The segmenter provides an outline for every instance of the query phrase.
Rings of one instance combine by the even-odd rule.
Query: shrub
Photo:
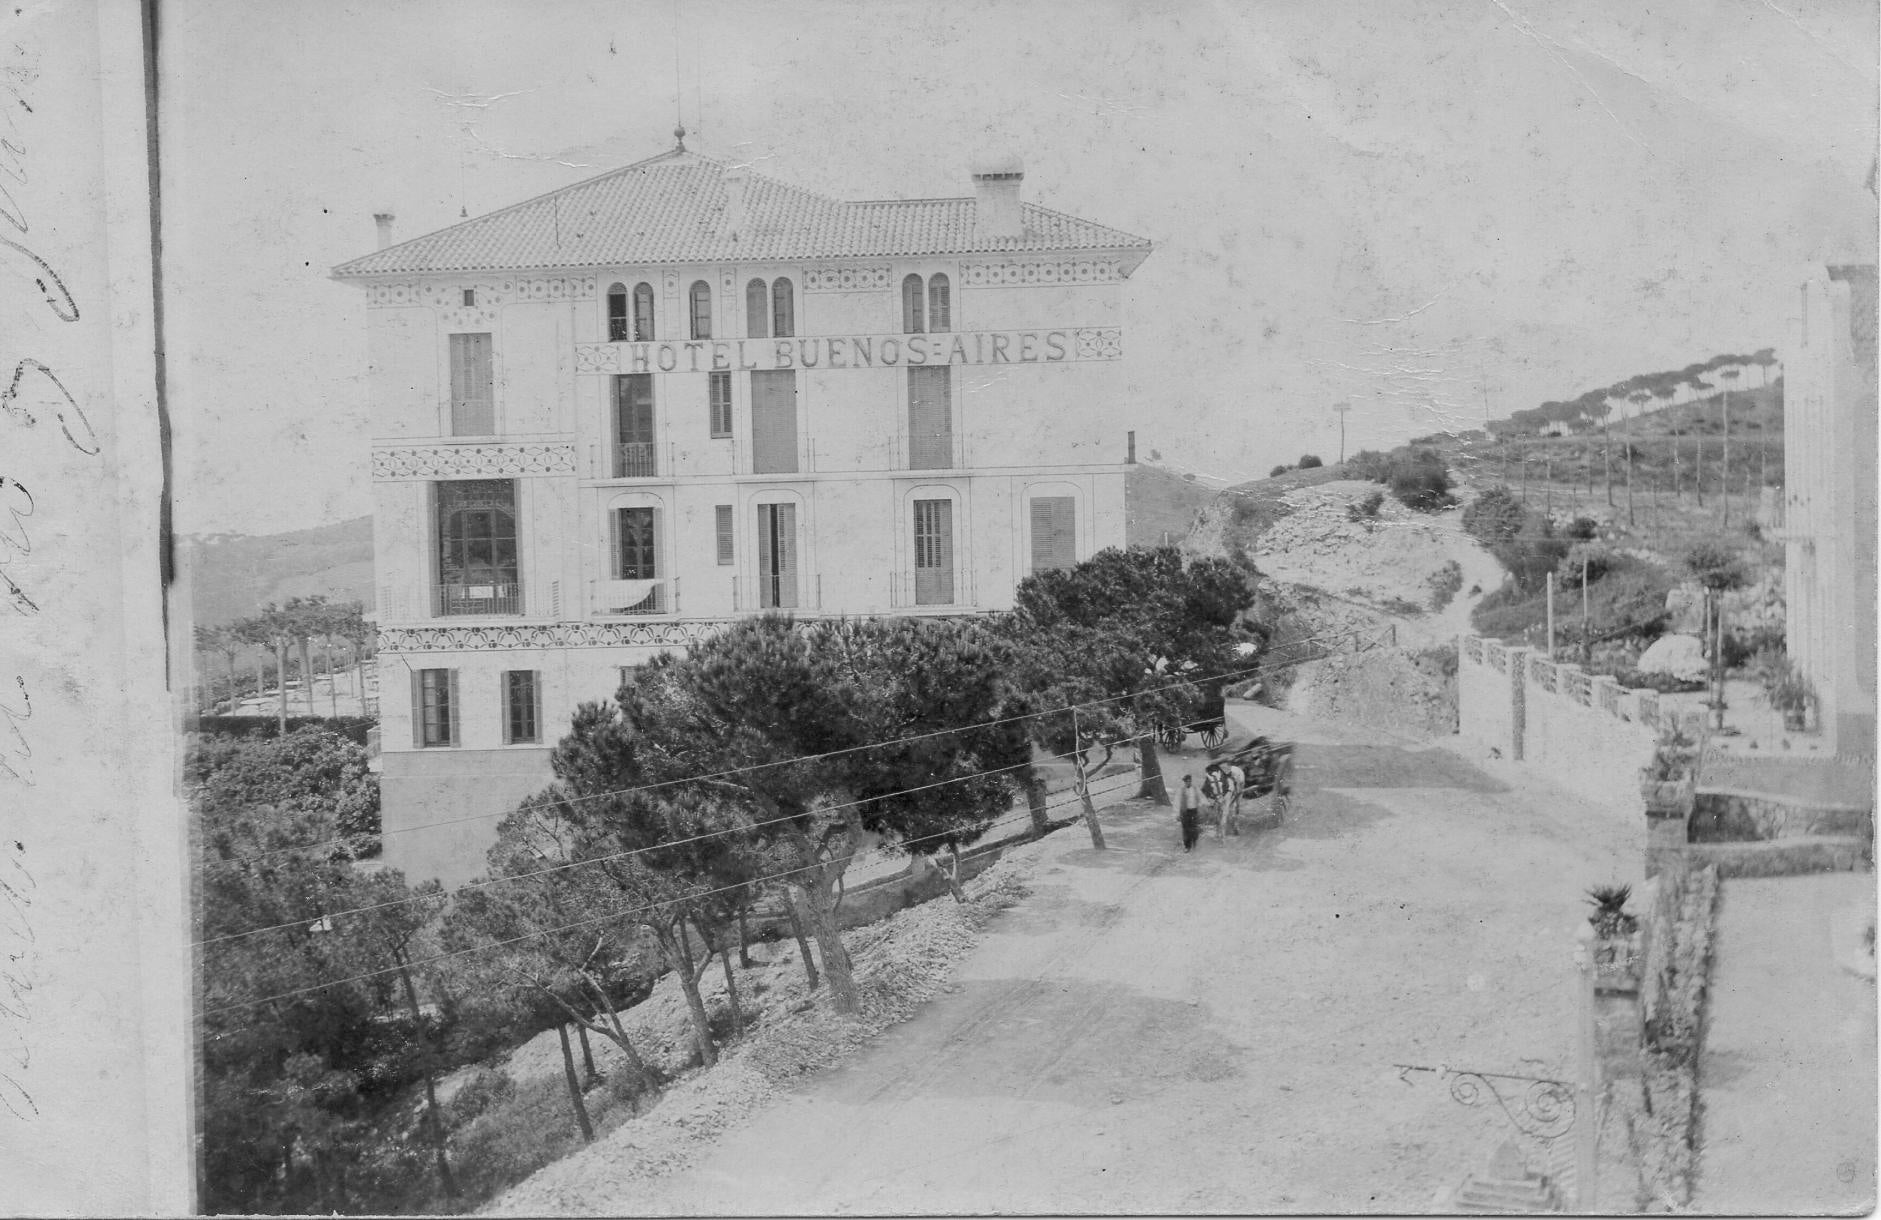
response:
[[[1707,688],[1704,680],[1684,680],[1665,673],[1644,673],[1635,669],[1625,669],[1612,674],[1617,683],[1628,689],[1650,689],[1662,694],[1699,692]]]
[[[1460,521],[1465,532],[1486,546],[1513,540],[1522,533],[1527,517],[1526,509],[1508,488],[1497,486],[1484,491],[1465,508]]]
[[[1436,451],[1428,449],[1409,449],[1394,455],[1390,464],[1387,485],[1398,500],[1415,511],[1438,512],[1454,504],[1448,470],[1442,458]]]
[[[1463,574],[1459,563],[1453,558],[1429,578],[1431,589],[1430,609],[1435,612],[1440,612],[1447,607],[1461,589],[1463,580]]]
[[[1554,537],[1547,522],[1541,520],[1538,533],[1497,543],[1490,548],[1492,553],[1508,572],[1518,587],[1525,592],[1543,588],[1547,574],[1556,571],[1569,549],[1569,545],[1565,540]]]
[[[1351,457],[1345,464],[1345,471],[1348,477],[1382,483],[1386,482],[1389,474],[1390,458],[1383,452],[1372,450],[1362,450]]]
[[[1582,541],[1569,547],[1556,568],[1558,586],[1567,589],[1579,589],[1584,575],[1587,583],[1592,584],[1604,578],[1615,567],[1617,554],[1603,543]]]
[[[1322,459],[1316,455],[1306,454],[1300,457],[1296,464],[1296,468],[1301,470],[1315,468],[1320,468],[1324,465]]]
[[[1728,590],[1742,587],[1748,581],[1736,547],[1721,539],[1713,538],[1694,543],[1685,553],[1684,562],[1686,569],[1702,585],[1711,590]]]
[[[1564,533],[1567,538],[1577,541],[1583,541],[1592,540],[1598,537],[1599,529],[1598,522],[1592,518],[1581,516],[1573,519],[1565,529]]]
[[[1280,476],[1290,472],[1293,468],[1283,464],[1277,465],[1271,469],[1268,477],[1272,478]]]
[[[1347,519],[1357,521],[1377,518],[1384,499],[1384,492],[1374,492],[1359,500],[1347,505]]]

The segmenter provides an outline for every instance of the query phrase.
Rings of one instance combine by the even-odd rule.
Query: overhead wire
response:
[[[750,764],[745,766],[565,798],[571,804],[738,775],[963,732],[1127,700],[1152,691],[1093,699],[1051,708],[821,752]],[[209,866],[225,867],[297,852],[350,845],[358,836],[339,835],[305,844],[291,845],[204,862]],[[1318,658],[1261,664],[1211,675],[1173,677],[1167,685],[1230,680],[1238,676],[1253,676],[1294,667]],[[382,830],[380,838],[510,816],[515,810],[507,809]],[[1355,628],[1286,642],[1289,648],[1373,633],[1373,628]]]
[[[445,951],[397,965],[351,975],[254,999],[219,1005],[202,1011],[203,1018],[260,1006],[379,977],[453,958],[489,951],[532,940],[686,902],[693,902],[712,895],[825,868],[828,862],[820,862],[690,894],[683,898],[618,908],[601,915],[484,944]],[[1119,782],[1091,792],[1091,796],[1104,795],[1136,782],[1136,777],[1130,775]],[[944,831],[903,841],[903,845],[948,837],[954,831]],[[986,829],[1032,818],[1029,810],[1025,815],[1016,815],[990,823]],[[1075,794],[1071,799],[1047,804],[1047,810],[1083,800],[1083,794]],[[443,895],[436,895],[426,900],[436,900]]]

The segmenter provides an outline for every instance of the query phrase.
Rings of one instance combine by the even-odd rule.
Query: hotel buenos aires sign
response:
[[[613,342],[576,345],[577,372],[599,374],[885,368],[959,365],[1045,364],[1122,358],[1120,327],[917,334],[817,336],[770,339],[719,339],[658,342]]]

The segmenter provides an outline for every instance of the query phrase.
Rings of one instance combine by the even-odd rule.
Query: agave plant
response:
[[[1629,935],[1638,928],[1637,918],[1623,910],[1631,895],[1630,885],[1595,886],[1587,891],[1587,900],[1595,908],[1589,919],[1599,936],[1609,938]]]

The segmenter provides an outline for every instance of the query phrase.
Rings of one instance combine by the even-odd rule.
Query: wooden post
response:
[[[1590,937],[1583,933],[1576,951],[1578,1017],[1575,1133],[1576,1175],[1573,1211],[1590,1215],[1596,1202],[1597,1151],[1600,1122],[1600,1085],[1598,1060],[1596,1054],[1594,969]]]
[[[1551,662],[1556,659],[1555,600],[1555,574],[1550,572],[1546,574],[1547,655]]]

